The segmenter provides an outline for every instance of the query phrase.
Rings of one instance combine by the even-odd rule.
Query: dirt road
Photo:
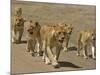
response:
[[[21,44],[16,44],[18,45],[14,44],[12,46],[12,64],[11,62],[12,66],[12,73],[16,74],[19,73],[17,74],[22,73],[31,73],[44,72],[59,71],[67,71],[80,70],[91,69],[95,69],[96,66],[94,65],[96,64],[95,60],[91,59],[92,58],[87,59],[83,59],[83,57],[78,57],[76,56],[76,52],[74,48],[73,49],[69,48],[71,49],[67,52],[63,52],[62,50],[59,60],[59,64],[60,62],[61,67],[57,69],[54,68],[50,65],[48,65],[44,64],[43,59],[42,61],[42,57],[33,57],[30,55],[31,54],[26,52],[26,48],[24,47],[26,47],[26,43],[24,42]]]

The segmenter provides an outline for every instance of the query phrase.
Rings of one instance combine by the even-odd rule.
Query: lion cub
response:
[[[85,31],[81,31],[79,35],[78,44],[77,54],[79,57],[81,48],[83,50],[83,54],[84,58],[88,58],[87,53],[87,48],[88,44],[91,46],[92,50],[91,49],[92,54],[92,58],[95,59],[96,57],[96,49],[95,48],[96,44],[95,46],[96,38],[96,31],[94,30],[83,30]]]

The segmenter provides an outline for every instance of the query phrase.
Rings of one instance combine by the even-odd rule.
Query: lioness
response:
[[[62,28],[63,27],[57,26],[53,25],[55,26],[50,25],[52,26],[44,26],[42,27],[40,33],[41,31],[41,36],[43,43],[42,49],[44,50],[44,56],[45,64],[50,64],[51,63],[55,68],[60,67],[58,61],[58,60],[62,46],[63,42],[65,38],[66,31]]]
[[[41,27],[39,23],[37,22],[30,21],[30,22],[27,29],[27,47],[26,48],[28,53],[29,51],[32,55],[33,56],[36,54],[34,53],[38,53],[38,56],[42,56],[41,45],[41,40],[40,31]],[[35,52],[35,48],[37,42],[38,44],[38,48]]]
[[[14,21],[12,34],[12,42],[16,43],[20,43],[21,41],[22,36],[23,34],[24,28],[24,24],[25,20],[20,16],[21,17],[15,16],[14,17]]]
[[[95,30],[84,30],[82,31],[81,31],[79,35],[78,44],[77,54],[79,57],[81,48],[83,50],[83,54],[84,58],[88,58],[87,53],[87,47],[89,43],[92,49],[91,51],[92,53],[92,58],[95,59],[96,57],[96,51],[95,46],[96,38],[96,34]]]

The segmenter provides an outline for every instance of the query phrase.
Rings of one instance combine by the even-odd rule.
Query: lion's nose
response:
[[[17,25],[18,26],[20,26],[19,22]]]
[[[62,37],[62,39],[63,41],[64,37]]]
[[[96,40],[96,38],[93,38],[93,40]]]
[[[30,34],[33,34],[33,32],[30,32]]]

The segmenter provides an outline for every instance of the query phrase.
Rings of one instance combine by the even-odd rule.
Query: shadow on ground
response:
[[[73,46],[71,47],[70,48],[69,46],[68,51],[76,51],[77,49],[77,47]]]
[[[94,59],[92,57],[92,53],[91,55],[90,53],[89,58]],[[95,58],[94,60],[96,60]]]
[[[19,43],[22,44],[27,43],[27,41],[25,40],[23,40]]]
[[[83,68],[81,67],[80,67],[72,63],[64,61],[60,61],[62,62],[59,62],[61,67],[67,67],[78,68]]]

